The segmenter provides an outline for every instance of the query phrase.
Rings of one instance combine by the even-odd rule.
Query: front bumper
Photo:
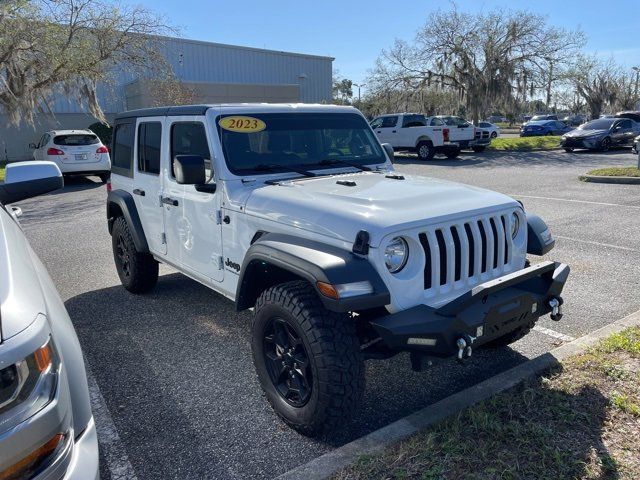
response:
[[[436,309],[425,305],[421,305],[373,320],[371,323],[387,347],[393,350],[417,351],[436,357],[447,357],[456,355],[459,351],[457,341],[464,337],[468,343],[478,346],[503,336],[522,326],[533,324],[540,316],[550,313],[552,309],[548,302],[555,298],[561,305],[562,301],[560,296],[569,274],[569,267],[561,263],[546,261],[482,284],[447,304]]]
[[[581,137],[573,138],[575,137],[567,137],[569,138],[562,139],[560,143],[562,148],[576,148],[593,149],[598,148],[600,143],[601,139],[597,137],[595,138],[589,137],[585,138]]]

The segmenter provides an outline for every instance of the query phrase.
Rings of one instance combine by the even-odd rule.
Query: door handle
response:
[[[133,190],[133,193],[140,196],[145,196],[145,191],[137,188]]]
[[[162,197],[161,200],[163,204],[174,206],[178,206],[179,204],[178,200],[168,197]]]

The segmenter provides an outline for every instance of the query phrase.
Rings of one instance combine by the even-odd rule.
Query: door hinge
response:
[[[220,210],[216,210],[215,214],[216,224],[219,225],[222,223],[222,211]]]
[[[166,244],[166,233],[161,233],[161,242],[162,244]]]

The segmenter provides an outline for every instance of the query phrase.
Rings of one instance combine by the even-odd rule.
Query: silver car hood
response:
[[[39,277],[33,261],[33,253],[20,227],[5,210],[1,209],[0,214],[0,332],[2,341],[12,337],[21,332],[34,322],[39,313],[46,314],[46,304]]]

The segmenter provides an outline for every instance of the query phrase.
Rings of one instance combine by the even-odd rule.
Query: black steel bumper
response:
[[[418,351],[431,356],[446,357],[455,355],[459,352],[458,339],[463,338],[475,347],[500,337],[522,326],[534,323],[540,316],[550,313],[553,309],[548,303],[555,298],[562,305],[561,293],[570,271],[569,266],[555,262],[546,261],[477,286],[468,293],[437,309],[422,304],[407,310],[375,319],[371,323],[385,344],[393,350]]]

